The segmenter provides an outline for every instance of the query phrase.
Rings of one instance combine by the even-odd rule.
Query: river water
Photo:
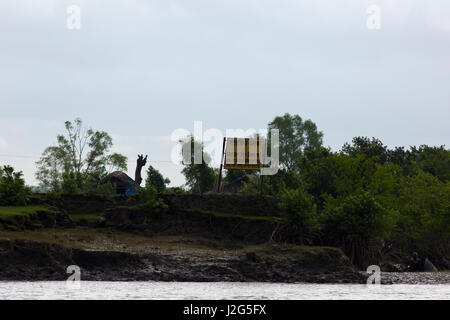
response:
[[[102,299],[154,299],[161,300],[184,299],[234,299],[238,300],[269,299],[277,300],[304,299],[362,299],[366,300],[391,299],[450,299],[450,284],[403,284],[381,285],[337,284],[313,284],[253,283],[219,282],[208,283],[190,282],[111,282],[81,281],[77,283],[67,283],[63,281],[48,281],[26,282],[0,281],[0,300],[11,299],[87,299],[91,300]]]

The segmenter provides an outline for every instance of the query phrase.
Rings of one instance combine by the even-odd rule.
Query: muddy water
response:
[[[70,286],[66,282],[50,281],[24,282],[0,282],[0,299],[120,299],[161,299],[165,300],[176,299],[287,299],[368,299],[372,300],[383,299],[450,299],[450,283],[427,282],[432,284],[401,284],[379,285],[339,284],[295,284],[273,283],[256,283],[216,282],[209,283],[187,282],[109,282],[81,281],[78,286]]]

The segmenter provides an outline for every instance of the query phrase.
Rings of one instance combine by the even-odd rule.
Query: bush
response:
[[[115,184],[114,186],[108,179],[108,174],[105,172],[93,172],[85,175],[83,182],[83,187],[82,192],[86,194],[95,195],[102,195],[107,196],[114,195],[116,192]]]
[[[165,194],[172,195],[179,195],[188,194],[188,192],[184,189],[180,187],[169,187],[171,188],[167,188],[161,193]]]
[[[157,192],[156,188],[150,185],[145,188],[139,190],[139,193],[141,201],[140,207],[155,213],[163,213],[167,212],[168,208],[167,204],[166,204],[161,200],[157,198]]]
[[[64,173],[62,176],[61,192],[64,194],[78,194],[80,193],[80,189],[79,189],[77,180],[74,173],[72,172],[70,173]]]
[[[9,166],[3,166],[3,168],[0,168],[0,205],[7,206],[25,205],[27,202],[29,194],[30,193],[29,188],[25,186],[25,182],[22,176],[23,176],[22,172],[14,172],[13,167]]]
[[[450,182],[441,182],[436,176],[420,171],[416,175],[409,177],[405,182],[398,200],[401,214],[393,234],[393,240],[395,245],[406,252],[418,252],[420,256],[427,256],[435,262],[447,259],[447,263],[450,262],[450,196]],[[442,261],[444,266],[446,261]]]
[[[161,193],[162,192],[166,189],[166,185],[170,184],[170,180],[168,178],[164,178],[162,174],[156,169],[152,166],[150,165],[148,169],[147,168],[147,173],[146,186],[152,186],[156,188],[157,192]]]
[[[256,177],[249,179],[249,181],[244,183],[241,187],[237,192],[237,193],[242,194],[253,195],[257,195],[261,193],[261,176],[256,176]],[[272,195],[276,194],[272,186],[269,182],[271,181],[267,181],[269,177],[265,177],[265,180],[263,184],[263,194],[266,195]]]
[[[299,235],[301,245],[303,243],[307,235],[318,227],[318,221],[316,211],[316,205],[313,204],[313,199],[302,187],[297,189],[285,190],[281,195],[279,205],[281,213],[287,217],[292,222],[298,225]]]
[[[281,213],[288,217],[290,220],[302,222],[305,226],[311,227],[317,224],[316,206],[313,203],[313,197],[304,190],[300,188],[299,189],[287,190],[282,193],[280,199],[279,205]]]
[[[385,208],[367,192],[362,191],[348,196],[342,199],[335,199],[330,196],[325,196],[325,207],[320,219],[328,235],[333,235],[332,244],[339,243],[345,252],[355,264],[363,268],[370,264],[379,262],[381,241],[389,236],[393,228],[395,222],[394,215],[396,213]]]

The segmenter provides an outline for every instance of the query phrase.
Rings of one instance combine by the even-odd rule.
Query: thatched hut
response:
[[[134,180],[125,173],[121,171],[115,171],[108,175],[108,181],[116,187],[116,193],[119,194],[125,195],[132,194],[136,193]]]

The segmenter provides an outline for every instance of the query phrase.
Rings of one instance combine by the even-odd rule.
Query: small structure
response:
[[[143,155],[138,155],[137,164],[135,172],[135,178],[134,180],[125,173],[121,171],[115,171],[108,175],[108,179],[111,184],[115,185],[116,189],[116,194],[123,195],[129,195],[136,194],[139,187],[142,181],[141,173],[142,167],[146,165],[147,159],[147,154],[144,159]]]
[[[136,193],[135,187],[135,181],[125,173],[121,171],[115,171],[108,175],[109,182],[115,186],[116,190],[116,194],[123,195],[127,195]]]

